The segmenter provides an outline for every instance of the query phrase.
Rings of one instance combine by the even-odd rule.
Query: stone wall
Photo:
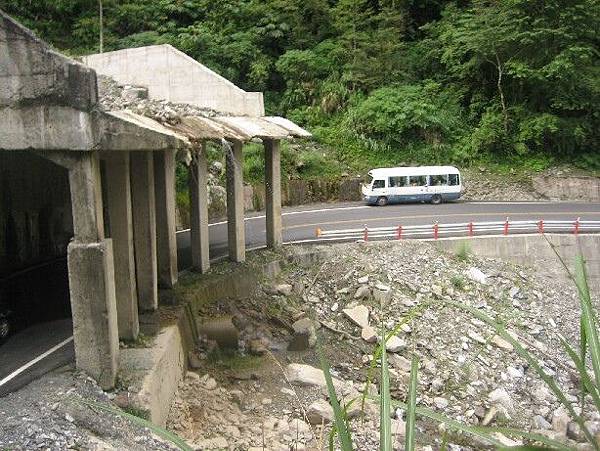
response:
[[[362,180],[357,178],[349,178],[345,179],[332,179],[294,180],[284,181],[282,188],[282,204],[286,206],[304,205],[306,204],[339,201],[357,201],[361,200],[361,194],[360,189]],[[245,208],[248,210],[260,210],[264,209],[265,201],[265,189],[263,184],[251,187],[247,187]]]
[[[533,188],[539,193],[551,200],[567,200],[597,202],[600,201],[600,177],[582,176],[565,176],[546,175],[533,177]]]

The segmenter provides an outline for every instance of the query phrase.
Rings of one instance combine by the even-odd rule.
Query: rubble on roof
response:
[[[148,117],[162,124],[176,125],[181,123],[183,117],[188,116],[196,116],[209,118],[219,116],[227,116],[228,114],[207,108],[203,108],[192,104],[182,103],[176,103],[165,100],[153,99],[148,98],[147,88],[143,87],[128,85],[121,85],[117,81],[110,77],[98,74],[98,91],[101,108],[107,111],[115,111],[128,110],[136,114]]]

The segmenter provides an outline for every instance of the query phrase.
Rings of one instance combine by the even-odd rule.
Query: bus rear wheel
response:
[[[442,201],[442,196],[438,194],[434,194],[431,199],[431,204],[437,205],[441,203]]]
[[[388,199],[386,197],[382,196],[377,199],[376,204],[379,206],[383,206],[387,205],[388,201]]]

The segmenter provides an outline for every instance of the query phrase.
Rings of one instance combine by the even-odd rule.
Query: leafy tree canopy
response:
[[[435,161],[464,163],[483,159],[533,155],[584,161],[589,165],[599,165],[600,95],[600,73],[599,56],[600,2],[595,0],[259,0],[103,0],[105,50],[168,42],[246,89],[265,91],[268,112],[287,115],[316,131],[322,142],[347,160],[351,151],[386,153],[386,161],[429,163]],[[0,7],[22,21],[58,48],[73,55],[98,52],[98,0],[0,0]]]

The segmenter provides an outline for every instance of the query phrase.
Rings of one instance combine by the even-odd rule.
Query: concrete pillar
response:
[[[207,184],[208,180],[207,173],[206,146],[203,142],[202,149],[194,154],[189,170],[189,186],[191,229],[190,233],[191,237],[191,251],[193,268],[201,272],[205,272],[210,268],[209,253],[208,203],[208,197]]]
[[[105,234],[104,229],[104,219],[102,203],[102,192],[100,172],[100,163],[97,154],[93,153],[85,153],[75,160],[69,165],[69,179],[72,207],[74,234],[75,241],[86,242],[96,242],[104,238]]]
[[[120,338],[126,340],[136,340],[139,332],[137,296],[132,213],[130,173],[130,157],[129,152],[107,152],[105,156],[106,160],[106,189],[110,230],[110,236],[113,241],[113,245],[118,326]]]
[[[283,244],[282,233],[281,200],[281,180],[280,157],[280,140],[264,140],[265,154],[265,168],[266,172],[265,176],[266,190],[266,230],[267,246],[273,248],[279,247]]]
[[[72,311],[74,346],[77,368],[86,372],[96,380],[103,389],[110,389],[114,387],[118,368],[118,358],[119,346],[113,260],[112,240],[106,239],[99,242],[91,243],[71,242],[68,247],[68,263],[70,298]]]
[[[175,150],[154,152],[155,190],[156,212],[157,258],[158,278],[159,286],[172,289],[177,281],[177,257],[175,191]]]
[[[152,152],[131,152],[131,182],[135,255],[136,277],[138,296],[138,306],[141,311],[153,311],[157,309],[158,303],[157,287],[158,283],[157,268],[156,235],[156,220],[154,182],[154,162]]]
[[[97,380],[102,389],[114,388],[118,366],[118,357],[119,349],[112,246],[112,241],[104,238],[101,182],[98,157],[96,153],[88,152],[80,154],[69,167],[69,175],[75,239],[68,245],[68,261],[70,300],[72,309],[73,330],[76,366]]]
[[[245,262],[245,236],[244,213],[243,165],[243,155],[242,150],[243,144],[239,141],[234,141],[232,145],[232,150],[226,154],[227,204],[229,257],[233,262]]]

